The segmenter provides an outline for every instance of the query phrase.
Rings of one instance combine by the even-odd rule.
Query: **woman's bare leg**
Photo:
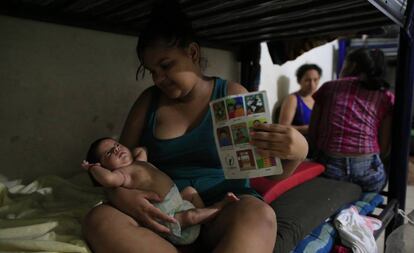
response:
[[[135,220],[118,210],[108,205],[100,205],[91,210],[84,219],[83,226],[83,232],[89,245],[94,253],[111,253],[115,252],[120,253],[145,253],[150,252],[175,253],[179,252],[173,245],[155,233],[150,230],[140,226]]]
[[[268,205],[262,201],[252,196],[242,196],[239,201],[228,204],[219,212],[216,218],[206,225],[202,232],[204,244],[212,247],[212,252],[217,253],[233,252],[244,253],[252,252],[259,253],[268,253],[272,252],[275,244],[277,228],[276,221],[276,216],[273,209]]]

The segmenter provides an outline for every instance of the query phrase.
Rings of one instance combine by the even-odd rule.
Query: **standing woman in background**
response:
[[[385,185],[386,176],[380,155],[385,155],[389,152],[390,133],[394,96],[389,90],[389,84],[382,78],[385,74],[385,56],[381,50],[360,48],[350,53],[347,57],[339,79],[325,83],[314,95],[315,103],[309,131],[311,139],[318,150],[317,161],[325,165],[325,176],[342,181],[349,181],[360,185],[365,192],[380,192]]]
[[[296,92],[289,95],[285,98],[281,107],[278,123],[282,125],[291,125],[300,132],[304,135],[307,135],[313,106],[314,104],[314,100],[312,96],[317,89],[322,72],[321,68],[315,64],[304,64],[297,69],[296,74],[297,80],[301,88]]]

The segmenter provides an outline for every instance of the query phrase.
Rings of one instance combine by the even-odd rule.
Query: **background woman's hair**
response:
[[[318,65],[314,64],[303,64],[298,68],[296,72],[297,82],[300,83],[300,81],[307,71],[312,70],[314,70],[318,72],[320,78],[322,75],[322,70]]]
[[[187,17],[182,11],[179,4],[176,0],[164,0],[156,4],[151,12],[150,19],[139,35],[136,51],[140,64],[137,71],[137,80],[139,74],[144,74],[144,68],[142,64],[143,60],[143,53],[146,48],[153,46],[157,43],[164,43],[166,47],[174,47],[185,48],[193,42],[198,42],[190,22]]]
[[[347,73],[348,76],[358,76],[360,79],[362,87],[363,87],[369,90],[382,90],[389,89],[390,85],[383,79],[386,73],[386,62],[384,53],[379,49],[375,49],[359,48],[349,53],[345,60],[350,64],[354,64],[354,67],[351,73]]]

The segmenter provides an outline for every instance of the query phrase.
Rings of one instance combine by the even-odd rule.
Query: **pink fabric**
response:
[[[341,245],[334,245],[334,247],[331,252],[332,253],[352,253],[351,249],[345,246]]]
[[[391,113],[394,103],[394,96],[390,91],[370,90],[365,89],[360,86],[358,78],[354,77],[348,77],[341,79],[325,83],[314,95],[315,103],[319,110],[319,121],[312,133],[316,142],[318,149],[326,152],[347,154],[352,153],[364,154],[379,153],[380,150],[377,137],[381,122],[385,117]]]
[[[318,163],[306,161],[302,162],[291,176],[285,179],[279,181],[275,181],[262,177],[258,178],[254,178],[250,180],[251,185],[256,191],[262,195],[266,203],[270,203],[273,201],[285,192],[292,188],[309,180],[321,174],[325,170],[324,166]]]

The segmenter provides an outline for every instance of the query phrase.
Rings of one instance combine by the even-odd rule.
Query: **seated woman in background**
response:
[[[394,96],[389,90],[389,84],[383,78],[385,71],[385,58],[383,52],[377,49],[371,50],[361,48],[350,53],[347,57],[339,79],[325,83],[314,95],[315,103],[308,135],[318,150],[317,160],[326,166],[325,175],[334,179],[353,182],[361,186],[364,192],[380,192],[385,185],[386,177],[383,164],[380,157],[380,153],[384,154],[388,152],[392,112],[394,101]]]
[[[300,89],[286,97],[282,104],[280,113],[279,118],[279,124],[286,125],[291,125],[304,135],[308,134],[308,128],[310,120],[312,109],[314,104],[314,100],[312,96],[317,89],[322,72],[321,68],[315,64],[304,64],[297,69],[296,74],[297,80],[300,85]]]

